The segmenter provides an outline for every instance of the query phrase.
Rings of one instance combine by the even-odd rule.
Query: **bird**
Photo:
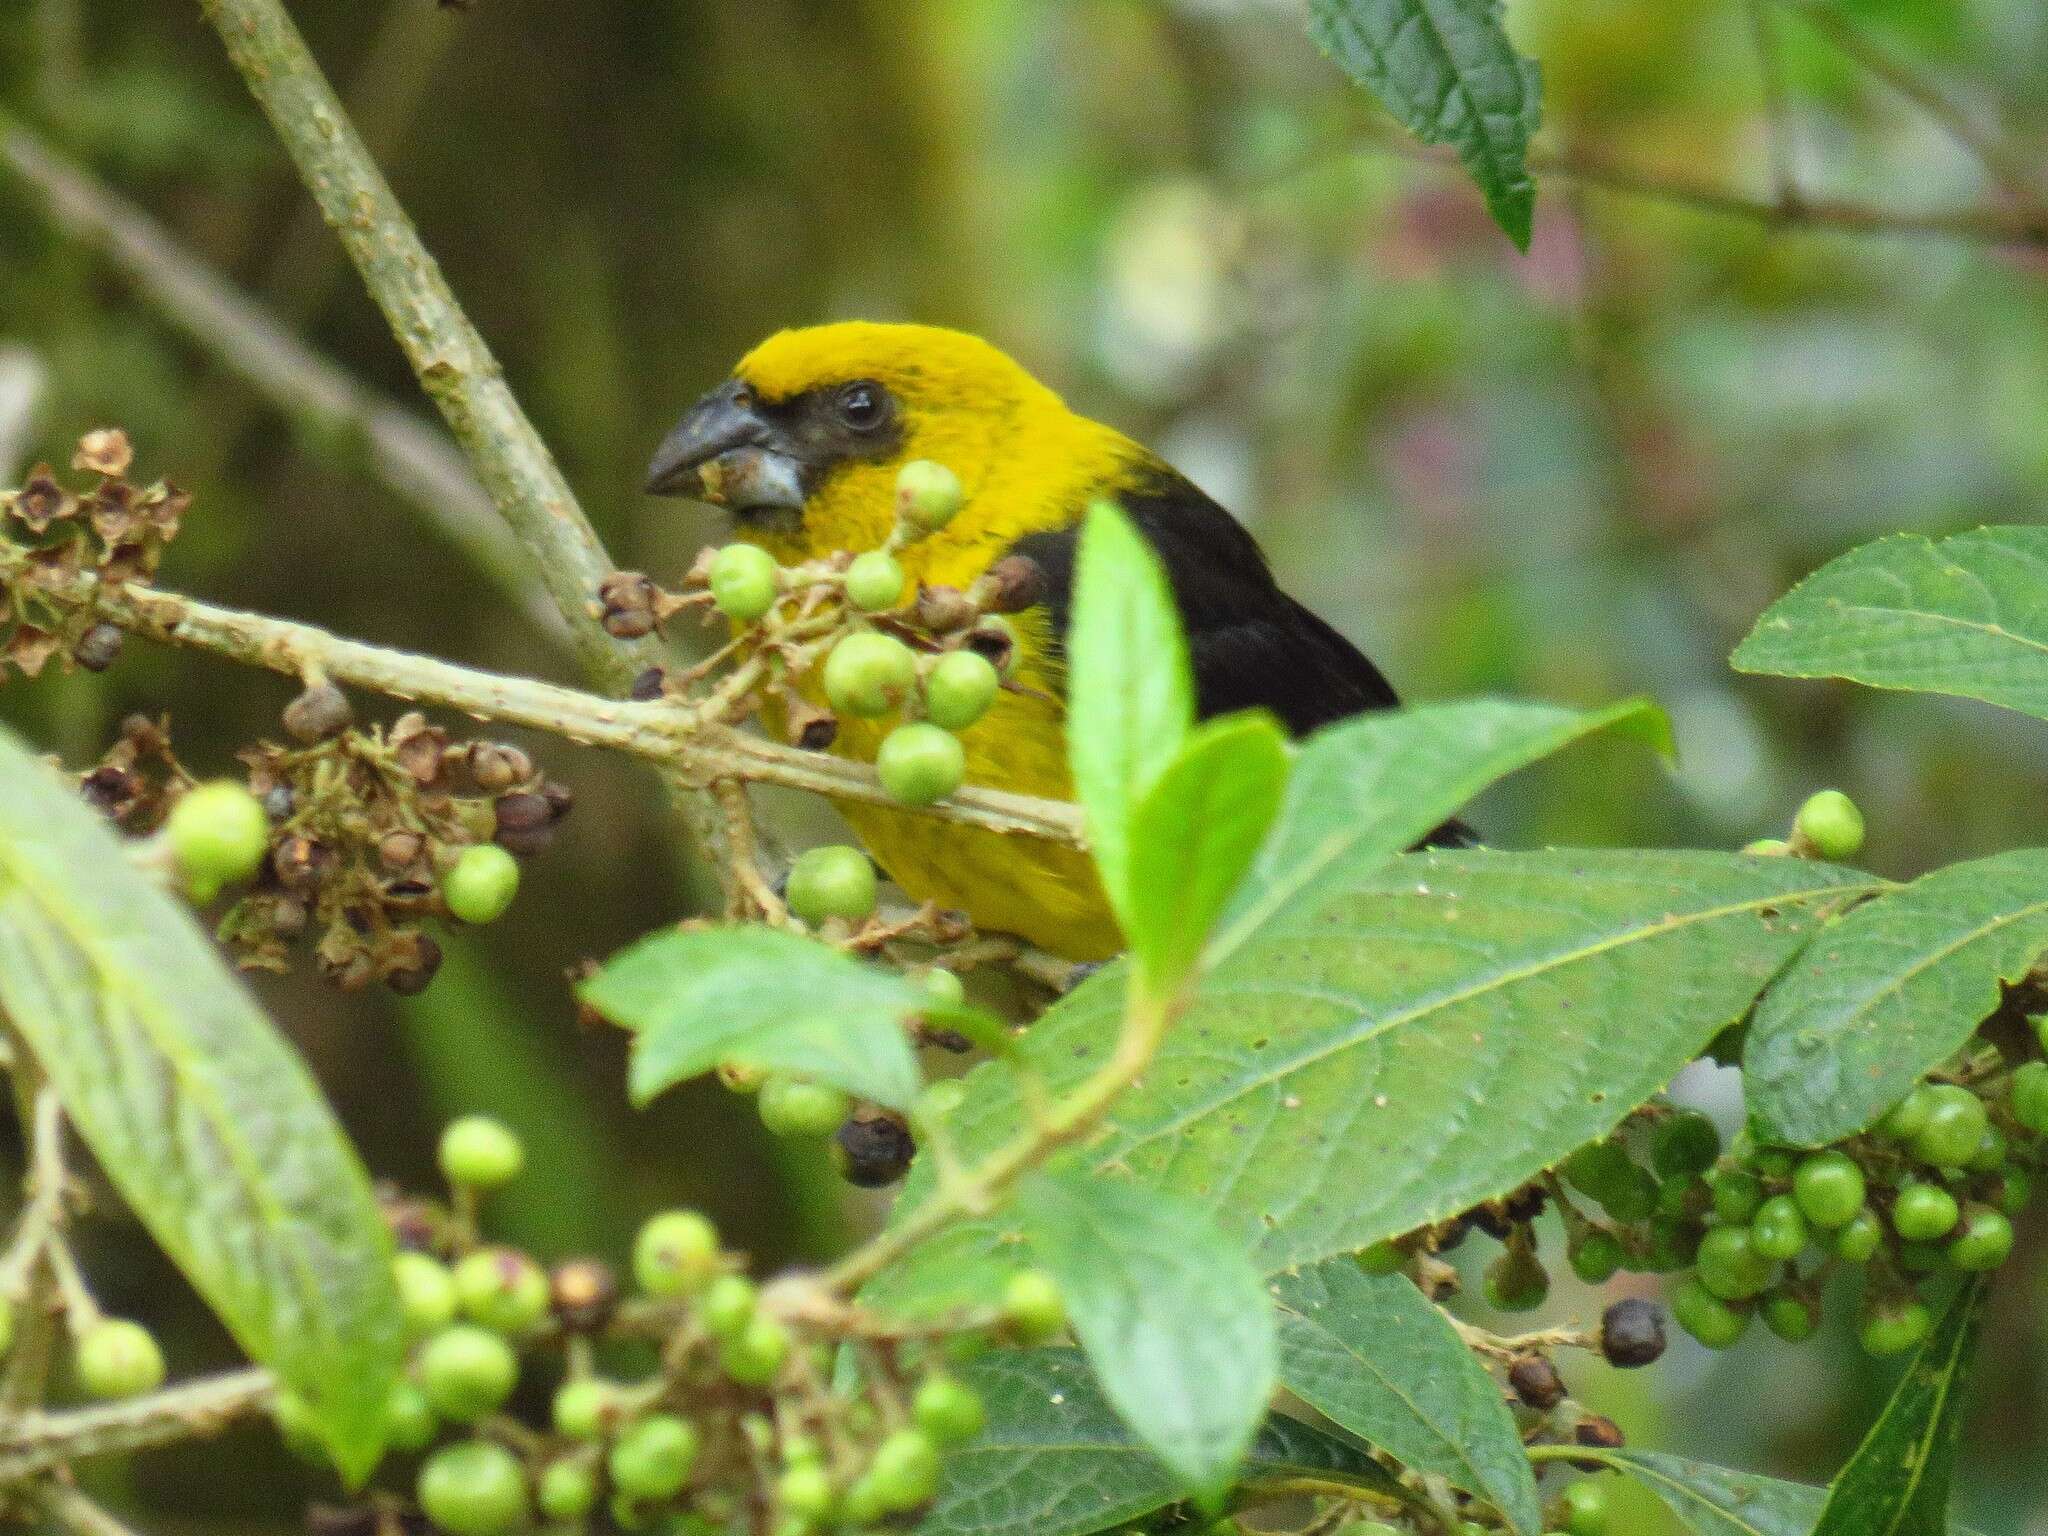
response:
[[[1344,636],[1280,587],[1254,537],[1229,512],[1163,459],[1114,427],[1083,416],[997,346],[971,333],[921,324],[843,321],[776,332],[745,355],[724,382],[696,401],[661,442],[648,468],[647,492],[716,502],[732,514],[735,538],[761,546],[783,564],[880,547],[897,521],[896,475],[909,462],[929,459],[954,471],[966,496],[961,512],[939,532],[905,546],[898,556],[913,582],[966,589],[1000,560],[1021,554],[1039,567],[1038,602],[1009,617],[1017,635],[1015,669],[993,709],[962,733],[968,783],[1037,796],[1072,798],[1064,736],[1064,651],[1080,526],[1091,504],[1118,504],[1162,562],[1185,630],[1200,718],[1263,708],[1296,737],[1354,715],[1399,705],[1385,675]],[[839,810],[880,868],[912,899],[965,912],[978,929],[1008,933],[1073,962],[1103,961],[1123,948],[1107,899],[1085,851],[879,805],[844,801]],[[887,726],[842,718],[831,751],[871,763]],[[1431,841],[1461,844],[1465,829],[1450,822]]]

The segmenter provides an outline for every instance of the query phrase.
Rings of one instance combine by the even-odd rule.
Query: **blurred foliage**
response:
[[[2048,779],[2034,726],[1982,707],[1732,676],[1725,655],[1766,601],[1823,559],[1874,533],[2035,519],[2048,495],[2048,258],[1948,241],[1777,230],[1541,177],[1534,249],[1518,259],[1455,171],[1388,154],[1374,112],[1308,44],[1293,0],[484,0],[468,15],[421,0],[300,0],[292,9],[362,117],[399,190],[624,565],[678,572],[715,523],[637,494],[646,455],[682,407],[774,327],[854,314],[965,324],[1007,345],[1089,410],[1156,444],[1255,526],[1290,587],[1365,645],[1416,698],[1499,691],[1581,704],[1648,690],[1674,713],[1683,763],[1667,777],[1623,749],[1585,749],[1498,792],[1474,817],[1494,841],[1720,845],[1778,830],[1810,787],[1839,783],[1869,810],[1873,866],[1894,876],[2031,840]],[[580,796],[576,818],[511,917],[459,954],[427,998],[402,1006],[265,980],[262,995],[311,1058],[382,1175],[422,1181],[442,1116],[487,1106],[517,1121],[561,1197],[504,1212],[516,1237],[607,1252],[657,1203],[700,1202],[769,1264],[818,1252],[848,1215],[823,1168],[768,1149],[745,1102],[701,1091],[628,1112],[617,1041],[574,1031],[563,970],[687,909],[688,877],[651,781],[629,764],[526,742]],[[140,473],[172,475],[199,497],[163,579],[186,590],[489,666],[564,675],[564,664],[336,446],[293,431],[45,224],[0,171],[0,351],[48,375],[26,458],[62,456],[82,428],[119,422],[137,439]],[[0,107],[34,124],[378,388],[416,399],[404,364],[191,6],[16,0],[0,36]],[[1513,0],[1510,25],[1546,73],[1546,142],[1754,192],[1769,186],[1761,76],[1744,0]],[[1759,1337],[1722,1362],[1679,1351],[1648,1381],[1574,1383],[1661,1445],[1822,1481],[1875,1413],[1882,1373],[1839,1349],[1826,1371]],[[1956,144],[1786,13],[1766,25],[1792,94],[1789,145],[1804,185],[1893,207],[1966,206],[1991,195]],[[134,644],[110,673],[7,688],[0,713],[73,760],[90,759],[128,710],[169,710],[188,761],[213,763],[272,726],[285,684]],[[2048,11],[2029,0],[1844,0],[1838,8],[2020,146],[2048,145]],[[2048,1500],[2035,1306],[2017,1285],[1995,1301],[1982,1398],[2001,1407],[1969,1436],[1965,1516],[2003,1532]],[[261,1435],[134,1466],[139,1500],[205,1531],[267,1527],[285,1471]],[[132,1230],[107,1230],[100,1272],[161,1293],[167,1277]],[[184,1302],[174,1365],[223,1357],[221,1337]],[[794,807],[790,835],[814,836],[822,813]]]

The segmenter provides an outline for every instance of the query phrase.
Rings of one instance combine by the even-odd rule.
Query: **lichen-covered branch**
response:
[[[275,1391],[274,1377],[267,1370],[247,1368],[189,1381],[126,1401],[52,1412],[34,1411],[0,1418],[0,1488],[86,1457],[126,1453],[214,1433],[234,1421],[267,1408]]]

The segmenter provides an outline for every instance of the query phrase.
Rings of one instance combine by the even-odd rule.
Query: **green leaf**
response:
[[[1205,722],[1189,736],[1181,752],[1137,806],[1132,823],[1126,932],[1134,957],[1158,995],[1168,995],[1194,970],[1218,917],[1245,874],[1280,809],[1289,767],[1288,747],[1280,728],[1264,714],[1245,714]]]
[[[1139,1085],[1117,1101],[1099,1144],[1067,1156],[1185,1196],[1209,1212],[1269,1272],[1355,1250],[1505,1193],[1614,1127],[1736,1019],[1803,941],[1823,908],[1868,890],[1867,877],[1821,864],[1708,852],[1604,850],[1416,854],[1372,866],[1282,910],[1214,965]],[[1115,1035],[1127,972],[1114,966],[1075,989],[1025,1034],[1021,1048],[1055,1094],[1098,1067]],[[921,1255],[875,1294],[907,1308],[962,1301],[974,1247],[998,1252],[1003,1226],[992,1220]],[[969,1157],[1016,1135],[1023,1124],[1008,1068],[980,1068],[949,1124]]]
[[[1827,1502],[1811,1536],[1942,1536],[1948,1529],[1952,1473],[1963,1420],[1963,1386],[1981,1322],[1987,1281],[1974,1276],[1957,1294],[1919,1351],[1870,1434],[1831,1484]]]
[[[1035,1260],[1058,1281],[1072,1324],[1109,1401],[1173,1474],[1195,1492],[1209,1496],[1227,1490],[1267,1408],[1276,1377],[1275,1321],[1270,1299],[1242,1246],[1227,1242],[1208,1217],[1176,1200],[1117,1178],[1078,1174],[1034,1177],[1018,1191],[1017,1208]]]
[[[1978,699],[2048,719],[2048,526],[1986,527],[1937,541],[1913,533],[1863,545],[1831,562],[1770,606],[1732,656],[1740,671],[1800,677],[1838,676],[1881,688],[1940,692]]]
[[[922,1007],[922,990],[904,976],[852,959],[831,946],[782,930],[746,925],[690,931],[665,930],[645,938],[612,959],[580,988],[582,998],[604,1016],[637,1032],[628,1076],[636,1104],[729,1060],[772,1071],[789,1071],[899,1109],[907,1109],[919,1088],[919,1071],[903,1022]]]
[[[1748,1034],[1743,1067],[1750,1114],[1759,1136],[1775,1143],[1813,1147],[1854,1135],[1876,1121],[1926,1073],[1960,1047],[1998,1003],[2001,981],[2018,981],[2048,946],[2048,850],[2019,850],[1938,870],[1906,886],[1887,891],[1829,921],[1763,996]]]
[[[1492,216],[1520,249],[1528,250],[1536,191],[1526,169],[1527,146],[1541,119],[1541,84],[1538,66],[1517,54],[1504,27],[1502,0],[1310,0],[1310,31],[1316,42],[1352,79],[1372,93],[1400,123],[1426,143],[1452,145],[1484,195]]]
[[[1309,737],[1296,756],[1280,818],[1232,906],[1213,949],[1229,949],[1289,902],[1308,900],[1417,844],[1494,781],[1596,733],[1610,732],[1642,743],[1667,756],[1672,752],[1669,721],[1652,702],[1639,698],[1584,712],[1539,703],[1484,699],[1377,712],[1334,724]]]
[[[270,1025],[184,906],[137,873],[116,834],[10,734],[0,729],[0,1004],[49,1076],[77,1130],[142,1223],[248,1352],[306,1400],[336,1462],[352,1480],[368,1475],[383,1445],[385,1405],[402,1363],[401,1324],[391,1277],[391,1242],[366,1173],[302,1062]]]
[[[1828,1490],[1653,1452],[1598,1448],[1582,1452],[1574,1447],[1573,1458],[1595,1460],[1634,1477],[1655,1492],[1696,1536],[1811,1536],[1828,1498]],[[1974,1536],[1964,1527],[1953,1524],[1947,1528],[1957,1536]]]
[[[937,1500],[917,1536],[1086,1536],[1150,1514],[1184,1497],[1187,1491],[1133,1436],[1105,1399],[1080,1355],[1070,1350],[990,1352],[960,1369],[962,1376],[983,1396],[989,1423],[982,1435],[946,1456]],[[1245,1487],[1298,1477],[1369,1491],[1392,1503],[1404,1498],[1396,1482],[1366,1452],[1294,1419],[1275,1416],[1257,1433],[1242,1473]]]
[[[1513,1529],[1533,1536],[1541,1527],[1540,1501],[1529,1460],[1502,1391],[1440,1311],[1404,1276],[1369,1277],[1349,1255],[1274,1280],[1274,1292],[1280,1302],[1281,1383],[1330,1420],[1416,1471],[1435,1475],[1490,1502],[1507,1517]]]
[[[1079,542],[1072,617],[1067,636],[1068,658],[1066,736],[1074,788],[1085,813],[1091,848],[1104,888],[1121,922],[1129,921],[1131,825],[1136,808],[1178,755],[1194,718],[1192,672],[1174,598],[1159,558],[1128,518],[1111,503],[1098,503],[1089,510]]]

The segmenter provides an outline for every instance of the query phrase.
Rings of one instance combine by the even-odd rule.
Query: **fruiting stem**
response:
[[[10,1486],[83,1457],[126,1453],[211,1433],[235,1420],[266,1409],[274,1391],[274,1380],[267,1370],[249,1368],[192,1380],[135,1398],[89,1407],[52,1412],[34,1411],[0,1417],[0,1487]]]
[[[0,1403],[14,1410],[43,1400],[55,1350],[60,1293],[52,1253],[62,1222],[66,1173],[62,1160],[61,1107],[40,1066],[18,1036],[11,1036],[15,1054],[10,1072],[20,1124],[30,1149],[25,1180],[28,1202],[9,1259],[21,1252],[22,1276],[9,1275],[6,1290],[15,1303],[17,1335],[8,1362]]]

